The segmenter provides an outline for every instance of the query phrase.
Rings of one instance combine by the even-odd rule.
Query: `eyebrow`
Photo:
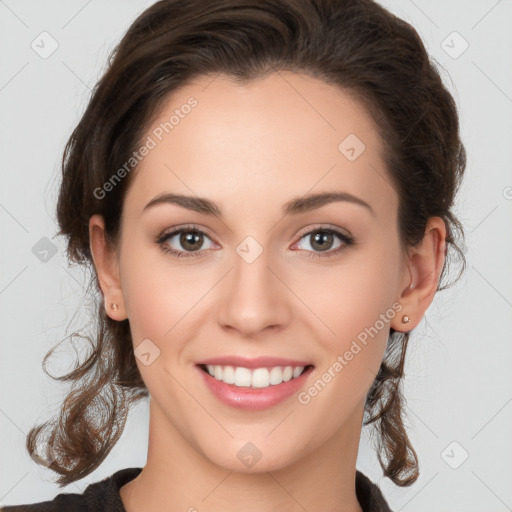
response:
[[[365,201],[347,192],[323,192],[295,198],[285,203],[282,209],[282,214],[286,216],[305,213],[319,208],[330,203],[337,202],[347,202],[365,207],[372,215],[376,215],[374,209]],[[157,205],[166,204],[175,204],[182,207],[196,212],[214,216],[222,217],[222,212],[219,206],[215,203],[208,199],[195,196],[190,196],[171,193],[165,193],[155,197],[144,207],[143,212]]]

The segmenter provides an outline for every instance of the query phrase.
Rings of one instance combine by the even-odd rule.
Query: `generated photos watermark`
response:
[[[306,405],[326,387],[328,383],[340,373],[362,350],[367,345],[369,337],[374,338],[395,316],[399,312],[404,308],[399,302],[395,302],[392,307],[387,309],[385,313],[381,313],[378,320],[376,320],[372,326],[366,328],[358,334],[356,338],[352,342],[349,349],[345,351],[343,355],[338,355],[336,359],[320,377],[315,383],[306,390],[300,392],[297,396],[299,403]]]
[[[165,135],[169,134],[198,104],[197,99],[192,96],[185,103],[175,109],[167,121],[160,123],[157,127],[152,130],[138,150],[134,151],[129,159],[100,187],[95,188],[93,192],[94,197],[100,200],[105,198],[108,192],[112,191],[122,180],[128,174],[148,155],[151,150],[157,147],[158,143],[162,141]]]

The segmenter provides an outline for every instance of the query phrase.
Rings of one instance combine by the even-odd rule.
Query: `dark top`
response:
[[[31,504],[0,507],[0,512],[126,512],[120,497],[119,490],[122,486],[139,475],[143,468],[125,468],[98,482],[89,485],[82,494],[61,493],[52,500]],[[392,512],[377,485],[372,482],[361,472],[357,471],[356,476],[356,496],[364,512]]]

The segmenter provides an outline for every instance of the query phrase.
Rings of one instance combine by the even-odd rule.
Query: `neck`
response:
[[[247,512],[303,512],[307,510],[320,510],[332,512],[362,512],[355,491],[356,460],[361,429],[362,411],[351,419],[351,424],[345,424],[340,432],[336,432],[317,449],[302,458],[275,470],[255,472],[237,472],[215,465],[177,431],[168,420],[163,418],[162,411],[151,401],[149,442],[147,462],[139,476],[121,488],[121,498],[127,512],[188,511],[229,512],[243,510]]]

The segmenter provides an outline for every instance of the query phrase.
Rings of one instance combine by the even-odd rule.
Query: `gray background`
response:
[[[459,105],[463,138],[468,154],[468,167],[456,210],[466,229],[468,268],[457,285],[438,294],[420,326],[414,331],[409,348],[404,387],[410,436],[420,458],[421,476],[413,486],[401,489],[383,477],[365,429],[362,437],[358,467],[380,485],[394,511],[417,512],[435,511],[496,512],[512,510],[512,338],[512,230],[512,61],[512,0],[385,0],[380,3],[415,27],[439,65],[445,82]],[[88,321],[81,303],[88,275],[81,269],[66,264],[64,240],[54,237],[57,230],[54,216],[63,147],[86,105],[90,91],[104,69],[109,52],[135,18],[152,1],[132,0],[83,0],[53,1],[0,0],[0,142],[2,159],[0,167],[0,252],[0,505],[48,500],[61,492],[81,492],[89,485],[124,467],[145,465],[148,430],[147,401],[133,408],[125,432],[104,463],[89,476],[62,489],[51,482],[54,473],[34,463],[25,452],[25,435],[29,428],[56,413],[67,388],[44,375],[41,360],[52,346],[64,339],[69,322],[79,326]],[[59,358],[47,368],[60,374],[75,354],[62,350]],[[59,46],[50,56],[40,54],[51,50],[52,38]],[[462,54],[464,39],[470,45]],[[39,36],[44,30],[52,36]]]

